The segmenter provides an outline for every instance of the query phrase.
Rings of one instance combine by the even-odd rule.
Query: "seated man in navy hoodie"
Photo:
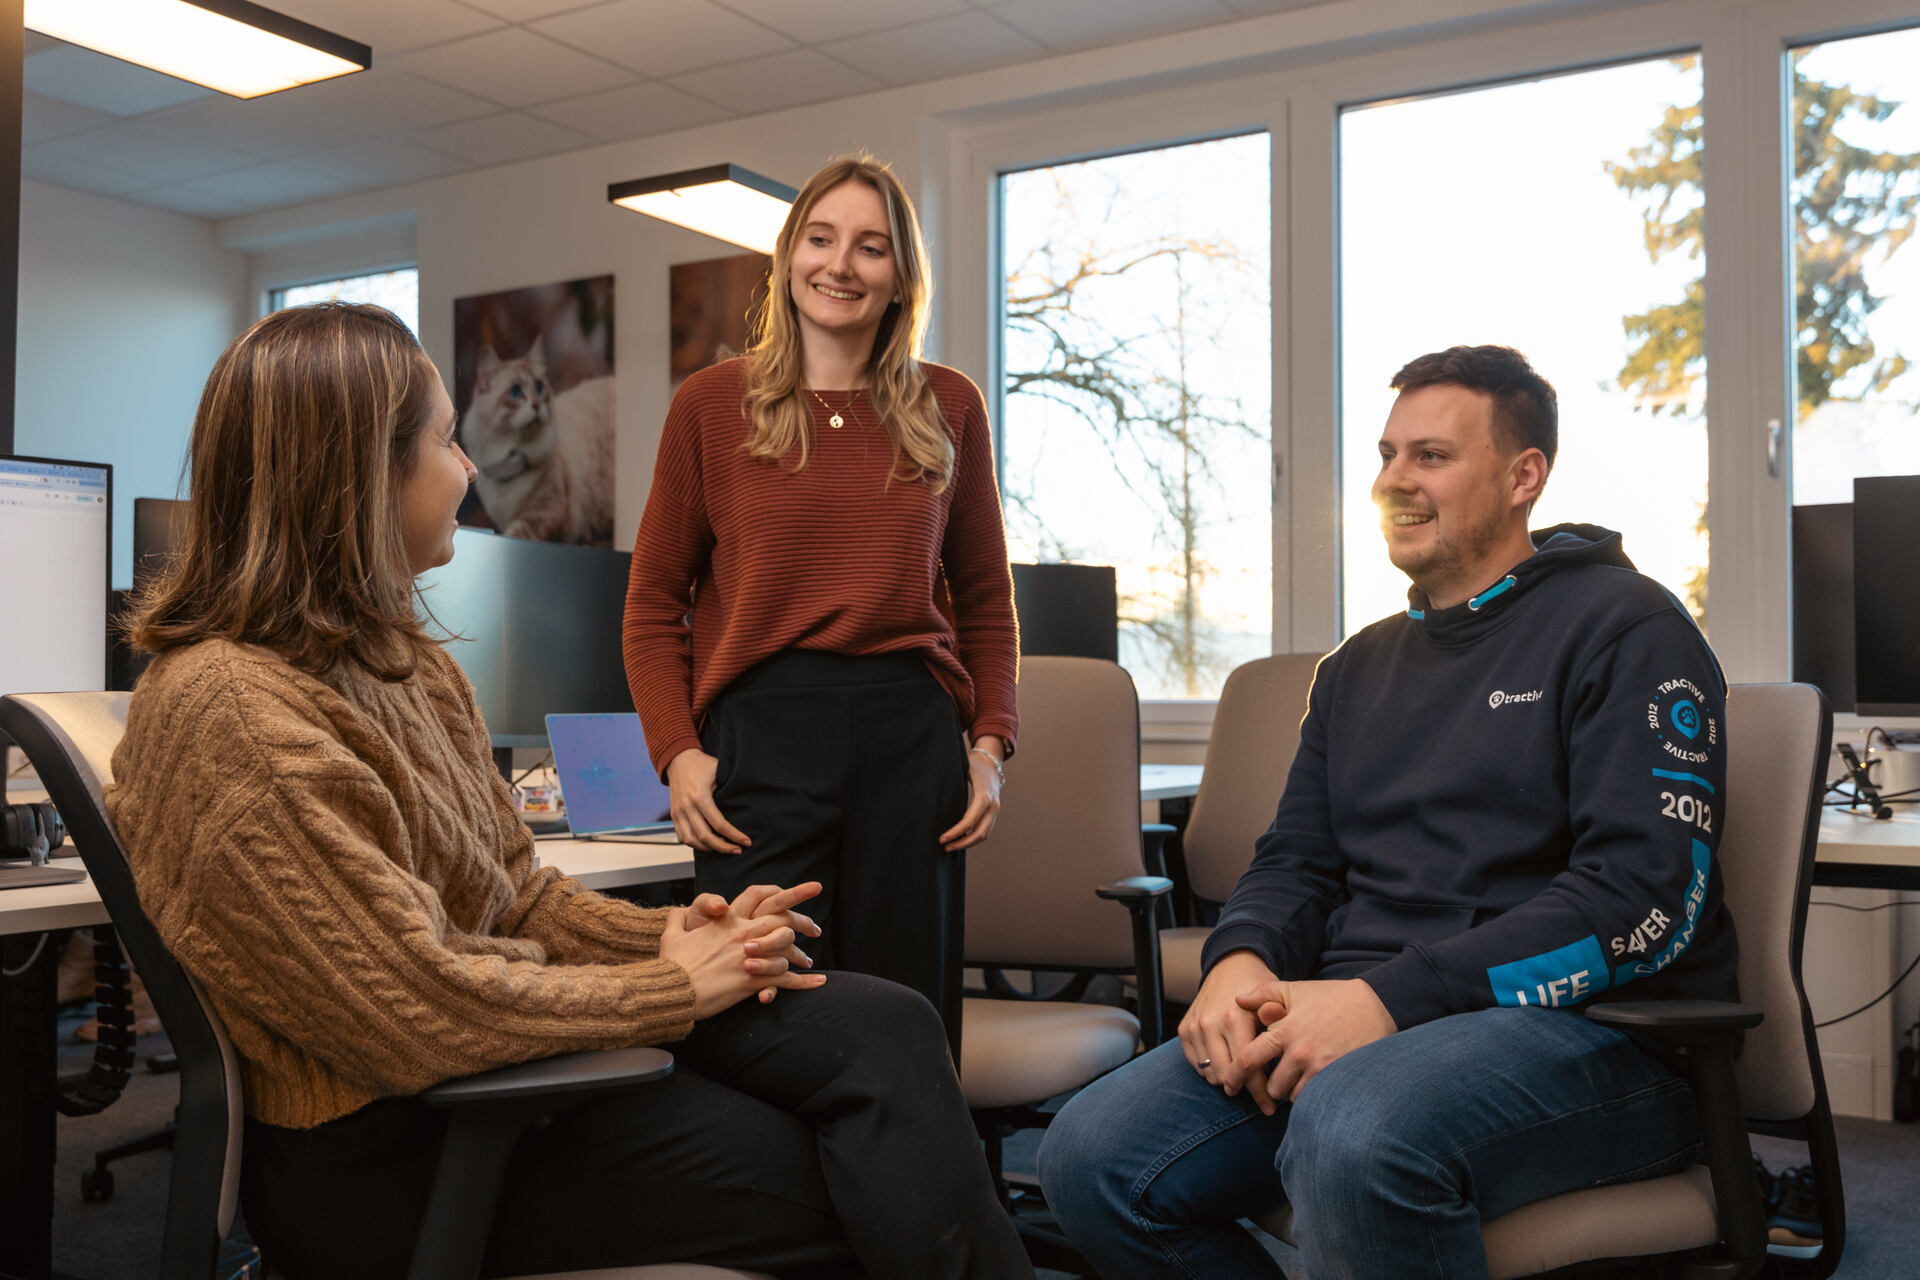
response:
[[[1280,806],[1205,947],[1205,983],[1172,1041],[1082,1091],[1057,1118],[1040,1150],[1040,1178],[1062,1224],[1104,1279],[1273,1277],[1282,1272],[1235,1220],[1291,1200],[1296,1238],[1312,1279],[1486,1275],[1480,1221],[1563,1190],[1666,1172],[1693,1159],[1699,1134],[1687,1084],[1660,1052],[1580,1014],[1594,1000],[1664,997],[1735,998],[1736,941],[1714,857],[1724,785],[1724,677],[1686,609],[1628,562],[1617,533],[1571,524],[1529,534],[1527,515],[1546,482],[1557,444],[1556,395],[1515,350],[1477,346],[1422,356],[1398,372],[1373,491],[1390,560],[1413,580],[1408,609],[1356,633],[1320,664]]]

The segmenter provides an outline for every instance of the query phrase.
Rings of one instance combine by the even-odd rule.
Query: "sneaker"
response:
[[[1799,1258],[1812,1258],[1820,1253],[1822,1246],[1822,1229],[1810,1165],[1783,1169],[1775,1178],[1769,1218],[1769,1253]]]

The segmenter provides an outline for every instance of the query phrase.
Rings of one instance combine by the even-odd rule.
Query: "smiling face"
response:
[[[413,454],[398,485],[398,517],[410,571],[417,575],[452,560],[456,512],[477,472],[455,439],[456,415],[439,375],[429,364],[424,373],[432,379],[431,400],[426,427],[416,437]]]
[[[1492,396],[1455,385],[1437,384],[1402,393],[1396,401],[1379,442],[1381,468],[1371,488],[1391,562],[1418,585],[1436,608],[1448,608],[1490,585],[1534,550],[1527,531],[1527,511],[1545,483],[1546,462],[1538,448],[1509,453],[1494,431]]]
[[[897,296],[895,255],[886,208],[879,192],[864,182],[850,179],[824,192],[809,209],[792,247],[788,285],[796,309],[803,340],[826,338],[870,348],[887,309]]]

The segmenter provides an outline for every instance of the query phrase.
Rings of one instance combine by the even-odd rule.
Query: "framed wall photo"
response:
[[[670,383],[675,388],[695,371],[744,352],[750,338],[749,316],[765,288],[771,260],[767,255],[749,254],[672,265],[670,269]]]
[[[611,545],[615,484],[614,278],[609,275],[455,299],[455,353],[454,402],[459,419],[458,438],[480,474],[459,514],[460,523],[519,537],[605,547]]]

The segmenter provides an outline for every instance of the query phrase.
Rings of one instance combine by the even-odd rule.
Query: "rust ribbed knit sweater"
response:
[[[826,409],[815,403],[808,461],[797,473],[788,462],[756,460],[746,452],[745,359],[732,359],[694,374],[680,387],[669,412],[633,556],[624,630],[626,672],[656,770],[698,741],[698,721],[720,691],[755,664],[787,648],[861,655],[918,651],[954,701],[971,736],[1000,735],[1011,753],[1018,726],[1015,699],[1018,641],[990,436],[982,394],[965,375],[941,365],[923,364],[957,453],[953,482],[937,495],[924,482],[898,479],[890,438],[864,393],[828,393],[846,424],[833,430]]]
[[[490,758],[488,737],[464,675],[439,648],[425,655],[414,677],[389,685],[353,666],[324,681],[307,676],[266,650],[213,639],[161,655],[143,676],[130,704],[128,730],[115,753],[107,807],[131,855],[138,893],[164,942],[208,992],[240,1055],[248,1113],[273,1125],[307,1129],[385,1096],[413,1094],[447,1078],[572,1050],[683,1039],[693,1025],[693,989],[684,968],[656,957],[666,915],[594,894],[552,869],[533,870],[533,845]]]

